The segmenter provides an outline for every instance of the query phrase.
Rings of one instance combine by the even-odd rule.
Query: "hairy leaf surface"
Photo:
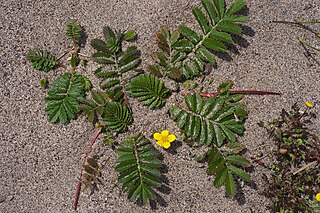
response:
[[[213,185],[218,188],[225,184],[227,195],[231,196],[235,195],[236,191],[236,186],[235,181],[233,175],[239,176],[241,178],[245,181],[250,181],[250,175],[240,168],[231,164],[233,164],[244,167],[250,167],[250,162],[243,157],[238,155],[229,156],[225,153],[221,152],[218,148],[214,147],[208,151],[208,169],[207,174],[216,176]]]
[[[205,99],[202,98],[199,93],[191,94],[187,94],[185,97],[186,108],[175,104],[170,110],[171,119],[177,122],[177,124],[182,130],[187,138],[191,138],[199,145],[208,144],[208,145],[213,143],[220,148],[225,142],[236,142],[236,135],[242,135],[245,130],[243,120],[246,115],[244,107],[239,104],[239,100],[237,95],[229,95],[228,90],[218,96]],[[230,84],[224,84],[219,88],[222,92],[226,87],[230,87]]]
[[[140,101],[142,101],[150,108],[158,107],[164,105],[165,101],[165,97],[166,97],[170,89],[164,88],[162,81],[156,77],[152,75],[148,74],[143,74],[145,75],[140,75],[132,79],[130,85],[128,89],[130,95],[136,98]]]
[[[44,50],[43,50],[35,49],[37,50],[30,51],[28,52],[27,57],[30,62],[31,62],[33,67],[38,70],[48,72],[55,69],[59,63],[55,56]]]
[[[68,122],[75,117],[75,116],[79,111],[79,104],[81,100],[83,100],[88,82],[91,83],[87,78],[81,75],[76,73],[72,74],[68,73],[65,73],[57,79],[52,83],[52,88],[48,91],[48,95],[45,99],[47,106],[45,110],[46,114],[49,116],[49,120],[53,123],[59,122],[64,123]]]
[[[133,77],[142,72],[138,68],[141,62],[140,57],[140,53],[135,46],[130,46],[125,50],[123,50],[122,45],[123,41],[130,41],[134,39],[135,35],[134,31],[129,30],[126,34],[122,34],[118,32],[114,32],[110,27],[104,27],[103,32],[106,40],[94,39],[91,41],[91,45],[98,51],[92,55],[94,61],[102,65],[102,66],[95,71],[95,75],[102,80],[101,82],[101,86],[110,97],[115,101],[119,101],[123,100],[128,81]]]
[[[122,142],[117,150],[118,157],[117,162],[115,169],[119,173],[118,180],[122,185],[124,191],[128,191],[128,199],[132,201],[139,199],[143,205],[146,203],[148,199],[154,199],[155,197],[154,187],[158,187],[162,186],[161,173],[159,169],[162,165],[161,161],[157,158],[161,155],[153,146],[142,134],[128,137]]]
[[[166,28],[162,28],[158,36],[158,43],[163,52],[163,54],[156,53],[156,64],[149,66],[150,72],[159,74],[157,76],[163,76],[167,75],[174,79],[180,78],[184,75],[184,79],[191,79],[203,72],[206,64],[207,63],[215,64],[215,58],[214,54],[218,52],[226,52],[227,50],[225,43],[231,43],[233,42],[231,34],[240,34],[242,30],[239,24],[247,22],[247,16],[238,15],[237,12],[245,6],[245,0],[237,0],[228,7],[225,6],[225,0],[202,0],[203,11],[200,7],[195,7],[192,12],[202,31],[201,34],[184,25],[179,25],[179,31],[172,33]],[[168,74],[173,71],[180,74],[172,77]]]
[[[116,102],[110,102],[105,105],[102,117],[103,118],[103,122],[107,127],[108,128],[116,132],[123,132],[127,130],[127,126],[131,124],[132,122],[132,117],[127,107],[124,105],[120,103]]]

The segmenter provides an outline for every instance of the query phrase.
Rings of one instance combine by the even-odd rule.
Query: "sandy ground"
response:
[[[133,29],[138,32],[139,38],[136,43],[144,55],[143,67],[151,63],[150,54],[156,50],[155,34],[163,24],[172,29],[182,23],[197,30],[196,22],[190,13],[193,7],[201,4],[200,0],[127,0],[91,1],[87,0],[73,1],[53,1],[2,0],[0,6],[0,140],[0,212],[72,212],[76,183],[81,167],[81,162],[89,142],[85,139],[93,127],[81,116],[67,125],[56,125],[49,123],[43,111],[45,104],[43,99],[47,93],[39,85],[39,80],[47,76],[51,81],[64,70],[60,70],[47,74],[34,70],[26,59],[26,52],[37,47],[49,50],[56,55],[61,54],[65,46],[64,25],[69,19],[78,19],[85,28],[88,36],[86,46],[80,52],[90,55],[94,51],[89,44],[90,39],[102,36],[102,27],[108,25],[120,30]],[[283,96],[254,96],[246,97],[243,102],[250,113],[246,123],[247,133],[239,139],[248,147],[247,157],[254,156],[260,152],[265,153],[271,150],[272,144],[265,131],[257,126],[257,122],[269,120],[273,116],[279,114],[282,108],[288,108],[297,101],[302,107],[305,101],[319,101],[320,83],[320,66],[315,61],[307,58],[301,45],[295,41],[296,37],[306,38],[313,43],[312,34],[298,27],[271,23],[272,20],[295,20],[320,19],[320,6],[317,0],[247,0],[249,20],[245,28],[245,35],[237,39],[238,43],[227,59],[218,59],[218,65],[208,78],[214,79],[212,90],[223,81],[229,79],[234,80],[236,89],[257,89],[283,92]],[[113,170],[116,154],[101,143],[97,143],[93,152],[102,155],[101,162],[104,166],[102,178],[104,185],[91,197],[88,192],[82,193],[79,205],[79,212],[251,212],[266,212],[267,199],[258,193],[263,189],[261,174],[268,171],[256,165],[251,172],[252,183],[243,185],[236,197],[232,199],[226,197],[224,189],[216,189],[212,187],[213,178],[206,175],[205,167],[191,159],[194,149],[178,141],[170,152],[161,151],[164,155],[164,162],[168,168],[166,175],[169,181],[166,189],[159,193],[160,196],[155,203],[142,207],[126,200],[126,196],[116,185],[117,173]],[[149,135],[155,130],[159,131],[166,128],[178,135],[179,131],[166,113],[172,104],[172,97],[166,106],[160,110],[149,110],[136,101],[131,99],[135,121],[130,128],[130,132],[142,132]],[[94,80],[92,72],[97,65],[89,63],[87,69],[79,71]],[[319,115],[312,127],[315,132],[320,133],[320,120]],[[315,59],[320,61],[319,54],[314,54]],[[319,113],[319,105],[314,110]]]

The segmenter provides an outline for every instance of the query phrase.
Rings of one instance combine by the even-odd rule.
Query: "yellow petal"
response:
[[[158,140],[162,140],[163,138],[161,134],[157,132],[156,133],[155,132],[153,136],[154,138],[154,139]]]
[[[305,102],[305,104],[308,108],[312,108],[313,106],[314,105],[310,102]]]
[[[171,135],[168,135],[167,139],[169,143],[170,141],[170,143],[176,140],[176,136],[174,134],[169,134]]]
[[[168,142],[164,142],[163,145],[164,148],[167,149],[170,147],[170,143]]]
[[[164,138],[168,136],[169,135],[169,131],[167,130],[163,130],[161,133],[162,137]]]
[[[320,201],[320,192],[316,194],[316,200],[319,201]]]
[[[159,141],[157,142],[156,143],[156,144],[162,147],[164,146],[164,145],[163,141]]]

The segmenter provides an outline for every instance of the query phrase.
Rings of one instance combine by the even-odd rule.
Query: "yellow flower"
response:
[[[313,106],[314,105],[310,102],[305,102],[305,104],[308,108],[312,108]]]
[[[160,133],[158,132],[154,133],[153,137],[157,140],[157,143],[156,144],[165,148],[166,149],[170,147],[170,143],[176,140],[176,136],[173,134],[169,134],[169,131],[168,130],[164,130]]]
[[[320,192],[316,194],[316,200],[319,201],[320,201]]]

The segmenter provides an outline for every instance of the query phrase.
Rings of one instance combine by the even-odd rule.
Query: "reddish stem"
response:
[[[79,179],[77,183],[76,191],[76,195],[74,203],[74,209],[76,212],[77,208],[80,195],[82,179],[83,171],[83,169],[82,168]],[[100,128],[96,133],[89,146],[86,153],[85,157],[84,157],[82,166],[84,166],[89,155],[96,140],[100,134],[102,130],[102,128]]]
[[[249,90],[234,90],[229,92],[231,93],[229,94],[237,94],[254,95],[281,95],[281,93],[265,91]],[[200,92],[200,95],[204,97],[209,97],[218,96],[220,94],[219,90],[218,92],[210,93],[208,93]]]

